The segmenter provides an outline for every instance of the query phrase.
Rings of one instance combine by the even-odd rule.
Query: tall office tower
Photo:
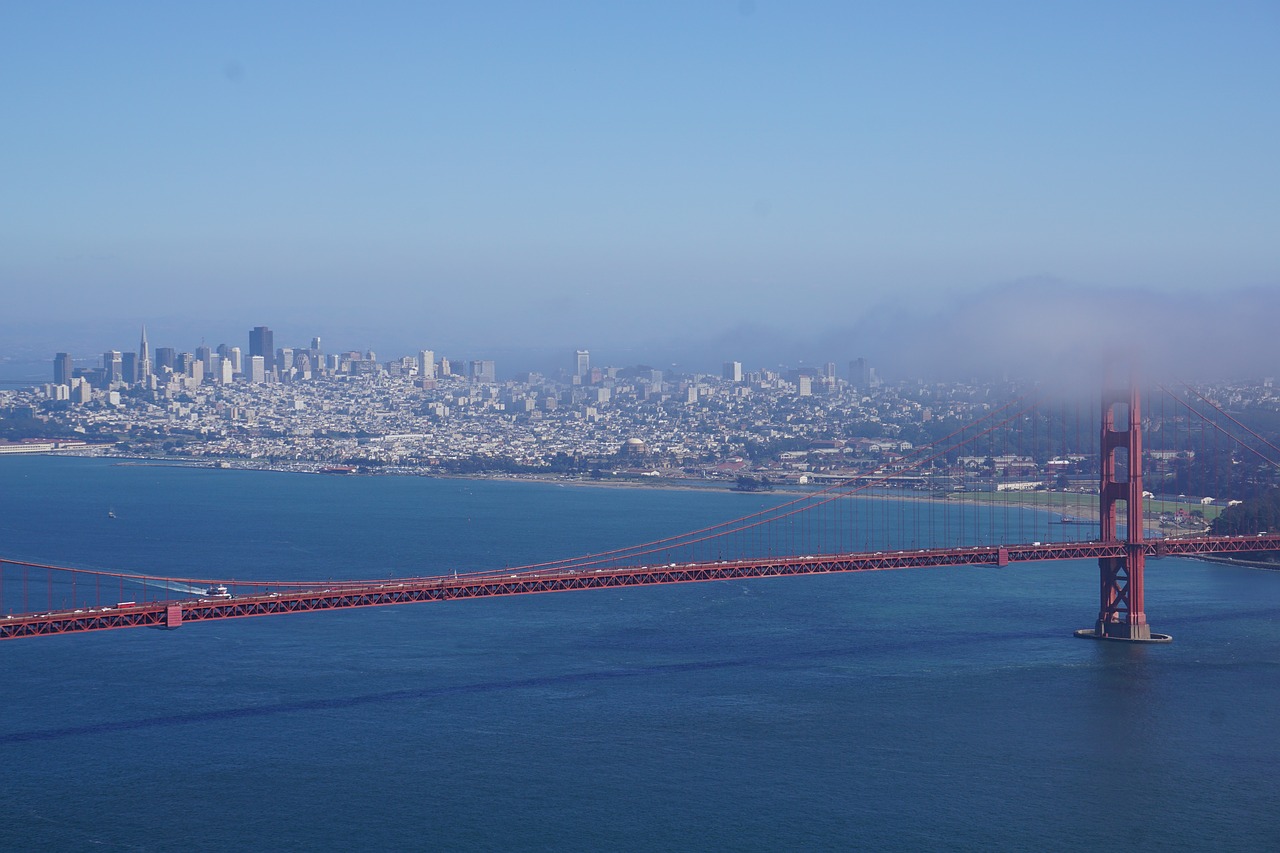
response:
[[[104,381],[107,383],[118,382],[122,381],[122,353],[119,351],[106,351],[103,356]]]
[[[185,352],[178,355],[174,365],[175,372],[179,372],[184,374],[189,377],[194,375],[194,365],[196,361],[194,354]]]
[[[321,347],[322,343],[320,336],[316,336],[311,339],[311,346],[308,352],[310,368],[312,375],[318,376],[325,373],[325,358]]]
[[[850,382],[858,391],[867,391],[871,389],[873,371],[867,363],[866,358],[859,358],[850,362]]]
[[[171,372],[175,370],[176,364],[176,352],[175,348],[169,347],[161,347],[156,349],[155,363],[152,372],[159,373],[166,369]]]
[[[274,337],[272,332],[267,326],[258,326],[251,329],[249,340],[249,356],[263,356],[264,364],[270,362],[275,358]]]
[[[442,356],[439,362],[439,376],[443,377],[447,377],[451,375],[451,366],[447,357]]]
[[[738,383],[743,381],[742,363],[735,361],[731,361],[723,363],[723,371],[722,375],[723,379],[733,382]]]
[[[435,372],[434,353],[430,350],[424,350],[419,352],[418,366],[419,376],[423,378],[434,378]]]
[[[122,354],[122,381],[129,385],[133,385],[142,380],[139,372],[138,355],[132,352],[126,352]]]
[[[491,383],[495,381],[496,376],[494,360],[474,360],[470,362],[470,378],[474,381]]]
[[[53,364],[54,372],[54,383],[60,385],[65,385],[70,386],[74,371],[72,358],[69,353],[61,352],[55,355]]]
[[[138,377],[137,381],[143,381],[152,374],[152,362],[149,345],[146,334],[145,325],[143,325],[141,332],[141,336],[138,353]]]
[[[243,372],[242,355],[242,350],[238,347],[230,347],[229,354],[232,364],[234,373],[238,374]]]
[[[575,354],[576,359],[575,368],[575,375],[581,378],[586,376],[590,370],[590,357],[589,350],[577,350]]]
[[[827,379],[836,379],[836,362],[827,362],[824,366],[822,376]]]
[[[248,360],[247,380],[251,383],[256,384],[264,384],[266,380],[265,363],[265,358],[260,355],[251,355]]]
[[[234,366],[231,357],[219,357],[218,373],[214,374],[218,377],[219,384],[224,385],[228,385],[232,383],[234,375]]]
[[[196,348],[195,355],[196,359],[202,363],[204,371],[208,374],[213,374],[213,365],[212,361],[213,349],[202,343],[199,347]]]
[[[294,350],[290,347],[285,347],[276,351],[276,358],[275,363],[278,372],[281,377],[290,374],[294,366]]]

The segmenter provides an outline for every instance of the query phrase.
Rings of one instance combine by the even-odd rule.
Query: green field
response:
[[[1096,518],[1098,511],[1098,495],[1045,491],[1007,491],[1003,492],[955,492],[947,494],[947,501],[979,502],[1051,510],[1068,515],[1091,519]],[[1144,503],[1146,517],[1153,517],[1165,512],[1173,513],[1180,509],[1189,513],[1200,510],[1207,522],[1217,518],[1224,508],[1213,505],[1202,506],[1199,502],[1184,502],[1147,499]]]

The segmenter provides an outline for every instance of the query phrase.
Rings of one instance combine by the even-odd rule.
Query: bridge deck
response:
[[[140,627],[174,628],[180,623],[435,601],[666,584],[912,568],[1016,563],[1125,556],[1124,542],[1036,543],[1016,545],[803,556],[754,560],[722,561],[648,566],[511,571],[404,579],[335,582],[323,588],[260,593],[229,598],[161,601],[0,617],[0,639]],[[1280,533],[1242,536],[1152,540],[1142,544],[1147,557],[1157,557],[1280,550]]]

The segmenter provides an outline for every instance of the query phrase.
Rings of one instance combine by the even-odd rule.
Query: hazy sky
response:
[[[590,347],[624,357],[696,336],[747,362],[756,340],[841,340],[838,329],[868,328],[875,318],[991,299],[1021,280],[1051,281],[1105,305],[1112,288],[1202,305],[1205,294],[1280,290],[1280,2],[712,2],[68,3],[0,2],[0,333],[17,342],[48,328],[48,341],[138,325],[245,345],[249,326],[266,323],[297,344],[318,333],[336,345],[480,350]],[[859,354],[847,340],[831,360]]]

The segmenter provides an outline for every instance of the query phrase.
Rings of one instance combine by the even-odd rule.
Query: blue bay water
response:
[[[936,569],[603,591],[312,614],[0,643],[5,701],[0,715],[1,819],[9,849],[504,849],[1047,849],[1122,846],[1137,850],[1270,849],[1280,847],[1277,712],[1280,699],[1280,574],[1166,559],[1148,567],[1148,611],[1154,627],[1177,637],[1170,647],[1132,647],[1075,640],[1070,630],[1090,625],[1096,609],[1097,566],[1083,561],[1017,567]],[[103,460],[27,457],[0,460],[0,556],[169,574],[250,577],[378,576],[512,565],[638,541],[734,517],[779,497],[414,478],[344,478],[114,464]]]

